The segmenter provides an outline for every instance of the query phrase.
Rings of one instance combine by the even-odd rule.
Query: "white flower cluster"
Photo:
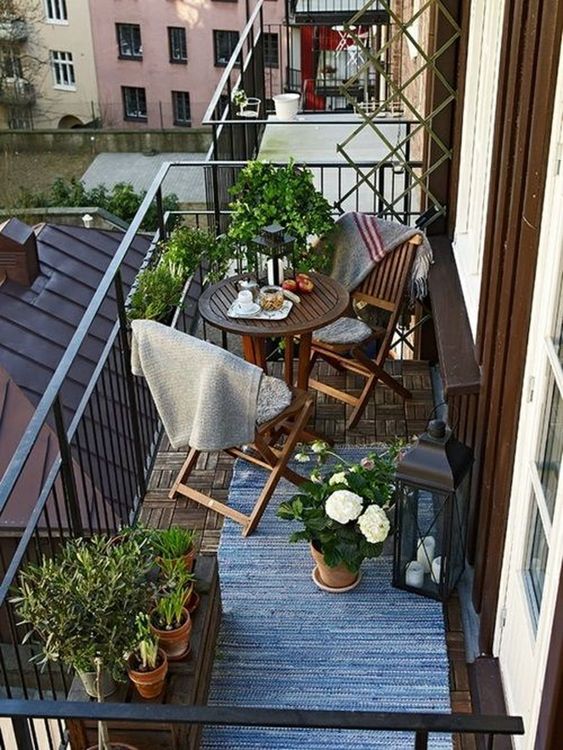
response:
[[[358,524],[362,533],[368,542],[373,543],[381,543],[387,538],[390,528],[390,522],[384,510],[376,505],[371,505],[366,510],[358,519]]]
[[[348,490],[337,490],[328,497],[325,504],[325,513],[332,519],[341,524],[345,524],[352,520],[356,520],[363,510],[363,502],[360,496]]]
[[[332,475],[329,480],[329,485],[334,486],[332,485],[342,484],[346,485],[348,484],[346,476],[346,472],[342,471]]]

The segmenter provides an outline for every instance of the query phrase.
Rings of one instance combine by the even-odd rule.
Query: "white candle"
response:
[[[440,555],[432,560],[431,578],[434,583],[438,584],[440,583],[441,573],[442,559]]]
[[[407,564],[405,574],[405,581],[407,585],[416,588],[422,588],[424,581],[424,567],[417,561],[412,561]]]
[[[431,569],[431,564],[434,557],[435,549],[435,539],[431,536],[426,536],[419,540],[417,548],[417,560],[423,567],[425,573],[430,573]]]
[[[279,259],[275,259],[269,258],[266,265],[267,271],[267,278],[269,286],[277,285],[281,285],[284,279],[283,262]],[[277,278],[276,275],[276,262],[277,264]]]

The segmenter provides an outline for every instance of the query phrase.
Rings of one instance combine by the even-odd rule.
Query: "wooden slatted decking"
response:
[[[401,373],[403,385],[413,393],[412,401],[404,402],[386,387],[378,386],[360,422],[350,433],[346,432],[346,405],[333,400],[320,393],[316,394],[314,428],[337,442],[356,444],[367,444],[386,441],[396,436],[410,437],[423,431],[433,406],[430,372],[427,363],[409,360],[404,362],[390,362],[388,366],[395,376]],[[167,527],[174,523],[200,530],[201,552],[211,554],[217,551],[223,518],[184,498],[168,499],[168,491],[185,458],[185,450],[175,452],[165,439],[157,458],[143,508],[143,521],[152,527]],[[448,648],[450,659],[450,680],[453,711],[468,712],[472,711],[468,676],[463,645],[463,633],[458,599],[453,598],[445,608]],[[200,457],[196,471],[192,474],[191,483],[203,492],[213,491],[213,495],[221,501],[227,500],[233,460],[223,455],[209,454]],[[320,370],[312,374],[337,387],[358,393],[363,380],[349,374],[339,374],[323,362],[316,365]],[[475,750],[473,738],[465,738],[463,745],[456,743],[458,749]],[[281,375],[281,363],[273,363],[272,374]]]

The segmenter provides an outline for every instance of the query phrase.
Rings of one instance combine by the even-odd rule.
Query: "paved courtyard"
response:
[[[204,161],[206,153],[165,152],[152,155],[146,155],[142,153],[104,153],[97,155],[82,177],[87,190],[104,183],[109,189],[119,182],[131,183],[137,192],[148,189],[163,163],[170,161]],[[203,168],[191,167],[193,168],[173,168],[167,176],[163,184],[164,194],[175,193],[182,204],[205,204],[205,196]]]

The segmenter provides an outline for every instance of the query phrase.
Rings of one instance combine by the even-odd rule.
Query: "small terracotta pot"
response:
[[[353,573],[343,564],[333,567],[328,566],[325,562],[323,554],[319,551],[311,543],[310,548],[312,556],[317,566],[320,579],[327,587],[336,589],[341,588],[345,588],[353,585],[358,578],[359,572]]]
[[[194,590],[193,590],[187,605],[188,610],[191,616],[197,610],[200,604],[201,598],[199,594]]]
[[[195,548],[192,546],[191,550],[180,558],[175,558],[178,560],[182,560],[188,572],[192,572],[193,570],[195,559]],[[160,565],[163,558],[159,555],[156,559],[156,564]]]
[[[192,621],[188,611],[185,607],[182,611],[185,619],[182,625],[178,628],[171,630],[162,630],[156,627],[152,623],[152,612],[151,615],[151,630],[159,639],[159,644],[161,648],[166,654],[169,661],[180,660],[187,654],[189,649],[192,626]]]
[[[134,669],[131,664],[136,661],[133,653],[129,658],[128,663],[128,674],[130,679],[134,684],[141,697],[148,699],[155,698],[159,696],[163,689],[166,676],[168,669],[168,661],[166,653],[159,647],[158,653],[161,662],[155,669],[148,671],[142,671]]]

